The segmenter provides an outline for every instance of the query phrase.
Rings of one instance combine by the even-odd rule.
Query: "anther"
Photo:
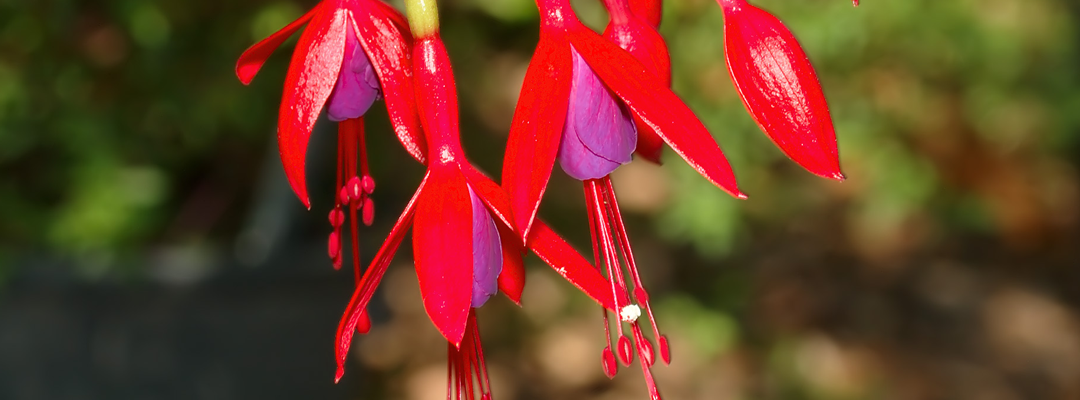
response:
[[[618,352],[619,358],[623,365],[628,367],[633,361],[633,347],[628,337],[624,336],[619,336],[618,345]]]
[[[345,215],[343,211],[335,207],[329,214],[328,218],[331,225],[333,227],[336,229],[343,225],[345,219]]]
[[[371,194],[375,191],[375,182],[373,178],[368,175],[362,176],[361,182],[362,188],[366,194]]]
[[[366,197],[363,202],[362,209],[362,219],[365,226],[371,226],[373,222],[374,216],[374,204],[370,197]]]
[[[350,204],[351,199],[349,191],[347,187],[347,186],[343,187],[342,187],[339,193],[339,203],[345,205]]]
[[[602,362],[603,370],[606,376],[610,379],[614,378],[618,370],[618,365],[615,359],[615,356],[612,351],[610,347],[605,347],[602,352]]]
[[[331,259],[337,258],[340,254],[341,248],[340,237],[339,233],[335,231],[330,233],[328,241],[328,254]]]
[[[346,185],[349,191],[349,194],[352,200],[359,200],[365,192],[362,187],[360,178],[353,176]]]
[[[671,359],[669,343],[665,335],[661,335],[658,339],[659,346],[660,348],[660,352],[661,358],[665,364],[670,364]]]

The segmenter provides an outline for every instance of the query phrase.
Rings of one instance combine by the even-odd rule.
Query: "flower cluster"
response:
[[[450,61],[441,38],[436,0],[407,0],[406,16],[379,0],[323,0],[305,15],[243,53],[237,65],[237,76],[247,85],[276,47],[303,28],[286,77],[278,124],[278,139],[282,162],[292,188],[304,205],[310,207],[304,175],[307,142],[322,111],[339,126],[335,202],[329,217],[328,253],[335,268],[342,266],[342,226],[349,220],[356,288],[339,325],[336,343],[337,379],[341,378],[353,334],[370,329],[365,309],[405,235],[411,230],[415,265],[426,314],[448,343],[448,397],[463,399],[492,398],[475,312],[499,291],[518,304],[525,286],[522,255],[530,250],[602,306],[607,347],[601,351],[601,367],[609,377],[638,358],[652,398],[661,398],[650,369],[658,359],[671,363],[670,343],[660,332],[625,229],[610,174],[635,154],[658,163],[665,143],[710,182],[738,198],[745,198],[719,145],[694,114],[670,88],[671,70],[666,44],[657,29],[661,21],[661,0],[603,0],[611,21],[601,36],[578,22],[569,0],[535,0],[540,13],[540,37],[514,112],[500,186],[470,163],[460,143],[456,88]],[[741,0],[717,0],[724,12],[725,54],[729,71],[748,112],[784,153],[814,174],[841,180],[835,134],[824,95],[811,64],[792,34],[772,15]],[[384,100],[395,135],[412,157],[427,167],[426,174],[369,266],[360,268],[357,221],[372,224],[375,182],[368,169],[363,118],[373,102]],[[588,261],[536,216],[556,161],[566,174],[582,182],[592,236],[593,263]]]

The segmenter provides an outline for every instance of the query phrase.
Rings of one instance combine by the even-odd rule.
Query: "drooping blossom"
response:
[[[611,18],[603,33],[604,37],[630,53],[651,73],[668,88],[671,84],[670,58],[666,44],[655,28],[659,24],[660,8],[660,0],[604,0],[603,3]],[[635,118],[638,133],[636,153],[651,161],[659,163],[663,144],[663,140],[653,130],[650,126],[639,119]],[[654,17],[656,22],[652,22]]]
[[[566,174],[583,182],[592,234],[595,261],[608,279],[617,319],[612,325],[605,309],[604,324],[609,344],[601,353],[602,367],[610,378],[618,371],[616,358],[628,367],[637,352],[652,399],[660,399],[650,368],[656,359],[653,343],[646,336],[638,318],[647,314],[663,362],[671,361],[668,340],[659,331],[649,303],[649,296],[641,281],[610,180],[609,174],[630,159],[638,144],[639,126],[644,125],[667,143],[707,179],[737,197],[745,197],[736,187],[734,177],[721,150],[698,119],[669,88],[668,81],[657,76],[658,62],[651,71],[631,53],[636,48],[643,59],[652,60],[658,53],[655,47],[646,47],[662,42],[651,27],[634,16],[624,0],[604,2],[614,11],[608,37],[623,38],[630,52],[586,28],[577,20],[567,0],[537,0],[541,16],[540,41],[527,73],[511,130],[504,166],[504,184],[511,196],[516,224],[524,239],[529,239],[536,211],[556,159]]]
[[[518,303],[525,283],[521,258],[524,248],[528,248],[607,309],[614,309],[608,281],[590,264],[541,222],[537,222],[535,232],[524,247],[516,235],[508,196],[501,188],[469,163],[460,144],[456,88],[448,56],[438,33],[434,2],[421,1],[408,3],[415,41],[413,52],[419,114],[430,152],[425,177],[362,278],[339,326],[337,342],[338,379],[342,378],[345,358],[357,325],[362,322],[363,312],[406,232],[412,227],[415,263],[426,313],[448,342],[449,395],[459,399],[490,398],[491,394],[474,312],[499,290]],[[418,2],[423,11],[413,15]]]
[[[335,204],[328,217],[332,229],[328,241],[328,253],[335,268],[342,266],[342,229],[347,217],[350,221],[354,274],[359,283],[360,265],[357,220],[369,226],[374,218],[374,206],[371,197],[376,184],[368,169],[363,116],[376,100],[385,98],[388,113],[397,137],[411,155],[422,162],[425,150],[415,106],[410,57],[410,36],[403,15],[379,0],[324,0],[297,20],[245,51],[236,64],[236,74],[245,85],[250,83],[274,50],[306,24],[297,44],[287,73],[278,121],[278,140],[282,163],[291,186],[304,205],[310,208],[304,173],[307,146],[314,124],[325,107],[329,120],[338,122],[336,182]],[[365,314],[360,328],[363,332],[369,325]]]
[[[575,52],[590,67],[604,86],[625,106],[628,113],[650,127],[677,153],[708,180],[737,197],[745,197],[736,187],[734,175],[721,150],[703,125],[692,112],[670,89],[629,53],[582,25],[575,16],[568,0],[537,0],[541,16],[540,40],[529,67],[513,119],[503,170],[503,184],[511,196],[516,224],[523,240],[528,237],[558,152],[568,109]]]
[[[717,0],[723,9],[724,23],[725,55],[729,72],[744,104],[759,126],[786,155],[809,171],[823,177],[840,180],[845,179],[840,169],[836,137],[828,106],[813,66],[792,33],[773,15],[742,0]]]

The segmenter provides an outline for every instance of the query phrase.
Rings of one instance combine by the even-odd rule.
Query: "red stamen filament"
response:
[[[336,192],[334,208],[330,212],[329,219],[332,229],[328,243],[329,256],[335,269],[340,269],[342,265],[342,241],[341,230],[348,215],[349,222],[354,278],[357,285],[361,285],[361,276],[358,221],[358,210],[365,224],[370,226],[373,213],[373,203],[370,198],[374,188],[374,181],[369,173],[365,140],[364,123],[362,117],[343,121],[338,123],[337,158],[335,188]],[[364,334],[371,324],[370,323],[357,325]],[[362,322],[367,321],[366,311],[360,316]],[[357,173],[359,167],[360,177]]]
[[[475,310],[471,310],[467,324],[464,339],[459,348],[448,342],[448,377],[447,400],[491,400],[491,390],[490,381],[482,348],[475,314]]]
[[[641,281],[609,176],[598,179],[585,181],[584,186],[593,241],[593,247],[596,265],[610,279],[616,312],[617,349],[613,349],[607,309],[603,311],[606,337],[608,346],[604,349],[603,358],[605,372],[610,377],[614,376],[616,370],[609,364],[614,364],[608,354],[614,350],[623,364],[628,366],[633,360],[633,353],[635,349],[640,359],[650,394],[654,400],[660,398],[649,367],[656,361],[652,343],[645,337],[638,320],[643,313],[648,316],[654,336],[660,343],[661,359],[666,363],[671,362],[667,339],[659,331],[649,303],[649,296]],[[623,322],[629,323],[632,342],[623,332]],[[633,290],[627,281],[626,274],[630,276]]]

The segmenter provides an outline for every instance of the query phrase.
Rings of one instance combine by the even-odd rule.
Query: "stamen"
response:
[[[482,348],[474,309],[470,311],[463,342],[457,347],[452,344],[448,344],[448,369],[447,400],[475,400],[478,393],[481,400],[491,400],[491,385]]]
[[[606,376],[613,377],[617,371],[616,355],[623,364],[628,366],[633,361],[635,349],[639,357],[652,399],[660,398],[650,369],[656,358],[653,343],[646,337],[639,321],[641,315],[648,315],[654,336],[659,343],[661,359],[666,363],[670,363],[670,350],[667,338],[660,333],[649,303],[649,296],[640,278],[610,178],[606,177],[584,181],[584,189],[586,198],[596,266],[609,279],[618,317],[616,322],[617,346],[612,346],[612,335],[607,309],[603,310],[606,337],[608,345],[602,352],[602,363]],[[623,331],[623,323],[629,323],[632,342]]]

